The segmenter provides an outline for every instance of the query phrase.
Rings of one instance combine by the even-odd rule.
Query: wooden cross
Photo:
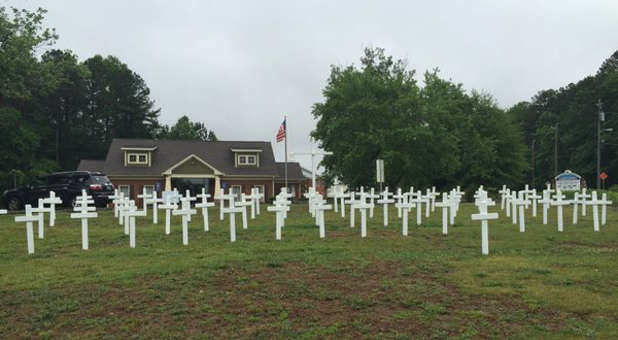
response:
[[[152,207],[152,212],[153,212],[152,216],[153,220],[153,224],[158,224],[158,215],[159,203],[163,203],[163,198],[161,197],[157,197],[158,195],[156,191],[153,191],[151,197],[145,198],[144,200],[144,204],[150,204]]]
[[[435,208],[436,198],[438,195],[436,191],[436,187],[434,186],[432,186],[431,191],[431,211],[432,213],[435,212]]]
[[[573,200],[571,201],[573,205],[573,224],[576,225],[578,221],[578,206],[582,201],[579,196],[579,193],[575,191]]]
[[[112,200],[112,202],[114,210],[114,217],[117,218],[119,217],[119,212],[118,205],[121,199],[122,201],[124,194],[118,190],[120,189],[115,189],[114,192],[114,194],[108,197],[108,198]]]
[[[396,199],[398,204],[404,203],[405,202],[403,202],[406,196],[406,194],[402,193],[402,189],[401,188],[397,188],[397,194],[393,195],[393,198]],[[402,208],[398,207],[398,218],[401,218],[402,216]]]
[[[43,240],[44,236],[44,213],[49,211],[49,208],[45,208],[44,204],[43,203],[43,199],[39,198],[37,207],[31,209],[31,212],[36,213],[37,213],[38,221],[38,238]]]
[[[120,202],[119,209],[119,217],[122,221],[121,225],[125,226],[124,227],[124,234],[129,236],[130,232],[130,218],[128,214],[128,212],[132,209],[131,206],[131,202],[135,203],[133,201],[126,197]]]
[[[70,214],[70,218],[77,219],[81,219],[82,250],[89,250],[88,223],[88,218],[95,218],[99,215],[95,211],[97,207],[90,206],[86,203],[79,206],[74,207],[74,212]]]
[[[519,217],[519,222],[520,232],[525,232],[525,209],[530,203],[526,196],[526,192],[527,191],[523,190],[519,192],[519,197],[513,201],[515,205],[518,209]]]
[[[331,210],[333,206],[325,203],[327,202],[321,199],[315,204],[314,208],[318,217],[319,232],[320,238],[325,238],[325,211],[327,210]]]
[[[593,191],[591,195],[592,199],[587,203],[592,206],[593,222],[593,230],[596,232],[600,231],[599,230],[599,213],[598,209],[600,204],[601,206],[601,201],[597,199],[597,192]]]
[[[281,228],[282,229],[284,222],[284,216],[285,212],[289,211],[291,209],[286,205],[275,205],[267,207],[267,211],[274,212],[275,212],[276,218],[276,240],[281,240],[282,232]]]
[[[235,215],[237,213],[241,213],[244,209],[236,206],[234,200],[235,196],[230,189],[230,193],[228,195],[222,194],[221,198],[229,200],[229,206],[222,208],[223,213],[226,213],[230,215],[230,238],[231,242],[236,242]]]
[[[563,206],[568,205],[571,203],[562,199],[566,198],[565,197],[562,193],[560,189],[558,189],[556,193],[556,195],[554,195],[554,199],[551,203],[552,206],[556,206],[557,208],[558,231],[561,232],[563,231]]]
[[[129,234],[130,248],[135,248],[136,244],[136,217],[145,217],[148,213],[144,210],[138,210],[133,200],[130,200],[127,206],[128,209],[123,213],[128,217],[129,230]],[[127,224],[126,220],[124,224]]]
[[[34,254],[34,243],[33,222],[39,221],[39,217],[32,214],[32,208],[29,204],[25,206],[25,216],[16,216],[14,219],[16,223],[21,222],[26,222],[27,244],[28,254]]]
[[[511,200],[512,199],[511,190],[507,188],[506,190],[505,199],[506,217],[510,217],[511,215],[511,209],[512,205]]]
[[[375,199],[380,199],[380,195],[375,194],[375,192],[374,188],[371,188],[369,193],[368,196],[369,202],[372,206],[369,211],[369,218],[373,218],[374,214],[374,210],[375,204],[374,205]]]
[[[585,188],[583,188],[581,193],[580,196],[582,208],[582,216],[584,216],[585,218],[587,211],[587,199],[592,197],[591,196],[590,194],[587,194],[587,189]]]
[[[289,207],[290,206],[292,202],[286,198],[282,195],[277,195],[274,201],[273,200],[273,204],[278,205],[284,205]],[[284,221],[287,217],[287,214],[290,209],[287,209],[283,211],[283,215]],[[282,227],[286,226],[285,225],[283,222]]]
[[[421,196],[421,200],[425,202],[426,203],[425,212],[425,217],[428,218],[430,217],[431,210],[430,212],[431,206],[431,193],[429,188],[427,189],[426,190],[426,194],[427,195]]]
[[[471,215],[472,220],[481,220],[482,236],[482,255],[488,255],[489,251],[488,238],[488,220],[498,219],[498,213],[488,213],[487,207],[489,206],[487,204],[488,202],[486,194],[479,202],[478,208],[480,213]]]
[[[242,208],[242,217],[243,229],[247,229],[248,228],[247,221],[247,207],[252,205],[252,202],[247,200],[247,198],[245,194],[241,194],[241,198],[240,201],[235,203],[235,206],[238,207]]]
[[[551,195],[550,191],[544,189],[543,194],[543,198],[538,202],[542,204],[543,216],[543,225],[547,225],[548,221],[547,223],[548,210],[550,206],[552,201],[550,195]]]
[[[367,210],[372,208],[374,204],[367,202],[368,194],[366,193],[362,193],[360,200],[360,201],[353,205],[355,210],[356,209],[360,210],[361,214],[361,236],[362,238],[366,237],[367,233]],[[353,216],[353,213],[350,214]]]
[[[408,200],[409,203],[413,203],[413,207],[415,207],[416,211],[416,224],[419,225],[421,224],[422,208],[422,201],[423,203],[422,196],[420,189],[415,195],[414,199],[413,197],[414,193],[412,193],[408,196],[410,197]]]
[[[148,200],[153,197],[152,196],[151,194],[147,194],[146,188],[144,185],[143,189],[142,194],[138,194],[137,197],[138,198],[142,199],[142,204],[143,210],[147,215],[147,210]]]
[[[163,197],[163,204],[159,206],[160,209],[164,209],[165,211],[165,235],[169,235],[171,231],[171,225],[170,227],[171,219],[171,213],[172,211],[177,209],[178,207],[173,196],[171,195],[164,194]]]
[[[49,196],[49,197],[43,199],[43,203],[49,205],[49,208],[48,206],[50,216],[49,219],[49,226],[51,227],[55,226],[56,212],[55,206],[59,204],[63,204],[61,198],[56,196],[54,191],[50,191]]]
[[[601,225],[603,225],[603,227],[606,223],[606,210],[607,206],[612,205],[613,202],[608,200],[607,198],[607,194],[603,192],[601,201],[599,202],[601,206]]]
[[[512,191],[511,194],[511,200],[510,198],[511,204],[511,208],[512,222],[513,224],[517,224],[517,220],[518,212],[517,207],[518,202],[517,193],[516,191]]]
[[[503,185],[501,190],[497,193],[499,193],[501,197],[501,210],[504,210],[505,206],[506,199],[508,192],[507,186],[505,185]]]
[[[259,192],[259,188],[255,187],[251,189],[251,194],[248,196],[253,204],[251,206],[251,219],[255,219],[256,215],[260,215],[260,202],[264,195]]]
[[[360,201],[356,199],[356,195],[354,191],[353,191],[351,192],[350,193],[350,197],[347,201],[348,204],[350,208],[350,227],[354,229],[355,223],[355,205],[359,203]]]
[[[194,197],[190,197],[190,193],[188,191],[186,196],[181,198],[181,208],[176,210],[172,211],[172,214],[181,216],[182,226],[182,241],[184,246],[188,245],[188,224],[190,220],[191,215],[196,214],[196,210],[191,208],[190,202],[196,198]]]
[[[344,193],[343,190],[341,190],[337,192],[334,197],[335,207],[335,212],[337,212],[336,208],[337,206],[337,199],[340,199],[341,211],[341,217],[345,218],[345,199],[349,197],[349,194]]]
[[[196,195],[201,199],[201,202],[196,204],[195,205],[196,208],[201,208],[203,217],[204,229],[205,231],[209,231],[209,223],[208,208],[210,207],[214,207],[216,203],[212,202],[208,202],[208,197],[209,199],[211,195],[206,193],[204,188],[202,188],[202,190],[201,194]]]
[[[393,202],[394,204],[395,200],[389,197],[393,194],[388,191],[388,187],[385,187],[384,191],[381,193],[382,197],[382,198],[377,200],[377,203],[383,205],[383,221],[384,227],[388,227],[388,204]]]
[[[443,194],[442,192],[442,202],[437,202],[434,206],[442,208],[442,234],[447,236],[448,232],[448,217],[451,204],[449,201],[448,193],[444,192]]]
[[[537,216],[537,208],[538,200],[542,198],[540,195],[539,196],[536,189],[533,189],[531,194],[528,197],[529,200],[531,200],[532,206],[532,216],[535,217]]]
[[[395,207],[401,211],[402,213],[403,220],[402,221],[402,235],[404,236],[408,236],[408,216],[409,212],[412,207],[412,203],[403,200],[400,202],[395,203]]]

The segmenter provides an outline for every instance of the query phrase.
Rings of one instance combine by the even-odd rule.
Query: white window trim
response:
[[[238,164],[239,165],[257,165],[257,155],[251,154],[239,154],[237,158]],[[241,162],[241,157],[245,157],[246,162]],[[250,157],[251,158],[253,159],[253,162],[249,162]]]
[[[118,185],[118,190],[121,192],[123,192],[123,187],[126,188],[127,188],[128,196],[130,199],[131,195],[131,186],[126,184],[121,184],[123,185]]]
[[[155,191],[155,185],[145,185],[142,187],[142,191],[144,191],[145,188],[151,188],[151,190],[150,194]]]
[[[148,165],[149,163],[149,155],[148,153],[136,152],[127,152],[127,164],[134,165]],[[139,156],[145,156],[145,158],[146,158],[144,162],[139,161]],[[135,155],[136,157],[136,161],[131,161],[131,156],[132,156]]]
[[[238,197],[236,198],[240,199],[241,195],[243,194],[242,185],[241,185],[235,184],[237,185],[231,185],[230,187],[232,190],[232,194],[235,190],[234,189],[235,187],[239,188]]]

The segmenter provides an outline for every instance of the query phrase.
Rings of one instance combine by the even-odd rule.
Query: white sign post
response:
[[[32,214],[32,209],[31,205],[25,205],[25,216],[15,216],[15,222],[26,222],[27,244],[28,254],[34,254],[34,241],[33,222],[39,221],[39,217]]]

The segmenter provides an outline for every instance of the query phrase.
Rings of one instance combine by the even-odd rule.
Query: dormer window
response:
[[[148,158],[149,154],[147,153],[133,153],[129,152],[128,154],[128,158],[127,163],[131,165],[146,165],[150,162],[148,162]]]
[[[238,165],[257,165],[257,159],[256,155],[239,155],[238,158]]]
[[[152,157],[153,153],[156,149],[156,147],[123,147],[120,149],[124,151],[124,162],[125,166],[148,167],[152,164]]]

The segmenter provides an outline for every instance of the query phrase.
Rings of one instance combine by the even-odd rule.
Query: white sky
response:
[[[161,122],[171,124],[184,113],[193,120],[202,121],[223,140],[271,140],[278,160],[283,160],[283,143],[273,143],[284,113],[288,115],[289,151],[307,151],[312,147],[308,135],[315,125],[311,112],[312,105],[322,100],[321,91],[325,85],[331,64],[346,65],[358,62],[365,46],[382,47],[396,58],[407,59],[420,78],[425,70],[439,67],[443,77],[462,83],[466,89],[483,90],[492,94],[503,108],[528,99],[542,89],[561,87],[595,73],[602,62],[618,48],[618,1],[415,1],[120,1],[116,0],[70,1],[0,0],[0,5],[32,9],[40,6],[47,9],[46,26],[55,27],[60,38],[55,48],[71,49],[83,60],[96,54],[116,56],[144,78],[158,107],[162,107]],[[309,158],[298,159],[309,168]]]

